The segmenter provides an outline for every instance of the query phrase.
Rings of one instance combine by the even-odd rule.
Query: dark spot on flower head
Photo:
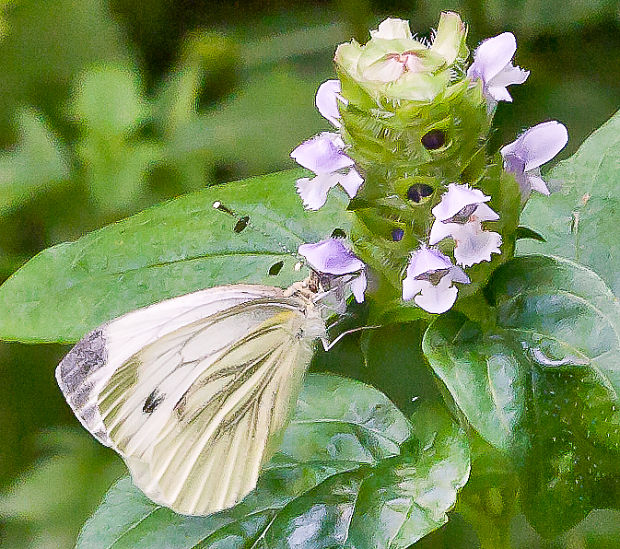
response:
[[[249,216],[244,216],[239,219],[236,224],[233,230],[234,230],[235,233],[239,233],[243,231],[248,225],[249,221]]]
[[[340,228],[335,228],[331,234],[331,238],[346,238],[346,234],[344,230]]]
[[[269,275],[274,276],[278,275],[282,268],[284,264],[284,262],[282,261],[278,261],[280,262],[275,263],[269,268],[268,273]]]
[[[432,195],[434,189],[430,185],[417,183],[418,184],[411,185],[407,191],[407,198],[417,203],[420,203],[422,199]]]
[[[401,241],[404,236],[404,230],[399,228],[395,229],[393,229],[391,234],[392,238],[392,240],[396,242]]]
[[[426,149],[430,150],[434,150],[442,147],[445,143],[445,131],[437,129],[433,129],[425,134],[421,139],[422,144]]]

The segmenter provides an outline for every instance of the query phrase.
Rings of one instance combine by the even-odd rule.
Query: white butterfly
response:
[[[56,379],[67,401],[82,424],[101,442],[117,451],[126,462],[134,482],[149,498],[180,513],[192,515],[208,514],[234,505],[255,487],[261,466],[277,449],[313,353],[313,340],[326,337],[326,326],[310,279],[286,289],[256,285],[231,285],[217,287],[166,300],[132,312],[104,324],[87,335],[73,348],[56,369]]]

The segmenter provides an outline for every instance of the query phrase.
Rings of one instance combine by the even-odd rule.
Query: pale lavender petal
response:
[[[437,219],[442,220],[449,219],[455,215],[466,206],[468,205],[486,202],[490,200],[490,197],[485,195],[478,189],[471,188],[467,185],[461,185],[453,183],[448,185],[448,191],[442,195],[440,203],[432,209],[432,213]]]
[[[550,192],[547,186],[545,181],[538,175],[533,174],[529,173],[526,174],[527,180],[531,189],[536,191],[544,195],[550,195]]]
[[[315,101],[316,106],[322,116],[332,123],[337,128],[341,127],[340,118],[340,114],[338,106],[338,102],[347,103],[345,99],[340,96],[341,88],[341,84],[339,80],[328,80],[320,85],[317,91]]]
[[[412,299],[417,295],[428,287],[433,285],[429,281],[419,280],[411,276],[407,276],[403,281],[402,285],[403,291],[402,296],[404,301],[408,301]]]
[[[436,244],[442,240],[446,238],[451,237],[455,224],[451,223],[443,223],[440,219],[436,219],[432,226],[431,231],[429,237],[429,244],[432,245]],[[458,224],[457,227],[458,230]]]
[[[363,269],[358,276],[352,281],[350,287],[355,299],[358,303],[362,303],[364,301],[364,297],[365,291],[367,287],[367,279],[366,274]]]
[[[485,261],[491,261],[491,254],[496,253],[501,253],[500,246],[502,241],[501,235],[495,232],[482,230],[480,222],[471,222],[460,226],[460,230],[454,232],[453,237],[456,243],[454,251],[454,256],[457,263],[466,267]]]
[[[343,175],[339,175],[339,182],[345,190],[349,196],[351,198],[355,197],[359,189],[364,182],[364,180],[355,168],[351,168],[347,173]]]
[[[294,159],[302,166],[318,174],[330,173],[343,168],[349,167],[354,165],[354,161],[343,153],[344,143],[338,134],[328,132],[324,132],[299,145],[296,149],[293,150],[290,156]]]
[[[539,167],[554,158],[566,145],[568,141],[568,133],[566,127],[558,121],[550,121],[539,124],[529,129],[518,138],[515,150],[517,156],[524,160],[525,164],[524,168],[526,172],[532,169]]]
[[[421,248],[412,253],[407,270],[407,277],[415,278],[417,276],[426,272],[450,268],[453,266],[450,258],[446,256],[438,250],[433,248],[429,248],[423,245]]]
[[[477,221],[496,221],[499,219],[499,215],[492,209],[488,205],[483,203],[484,204],[479,204],[475,211],[473,215]]]
[[[489,86],[485,88],[487,93],[494,101],[501,101],[512,102],[512,97],[506,88],[507,87],[495,86]]]
[[[454,282],[467,283],[471,283],[470,279],[463,269],[457,266],[453,266],[450,270],[447,276]]]
[[[366,265],[350,251],[346,247],[340,239],[330,238],[316,243],[304,244],[298,247],[298,252],[305,257],[312,268],[319,272],[329,274],[340,275],[354,273],[363,270]]]
[[[516,50],[516,40],[513,34],[508,31],[497,36],[484,40],[474,52],[474,61],[468,71],[469,78],[481,78],[484,83],[488,83],[491,79],[500,73],[510,62]]]
[[[325,174],[318,175],[313,178],[302,178],[297,180],[296,185],[297,191],[301,198],[306,209],[317,210],[325,204],[329,190],[333,187],[338,184],[341,174],[337,173]]]
[[[430,284],[424,288],[420,295],[416,296],[414,300],[417,305],[428,312],[438,314],[445,312],[453,306],[457,298],[458,290],[456,287],[451,285],[452,282],[448,276],[444,276],[437,286]]]
[[[521,84],[525,82],[529,76],[530,72],[514,66],[512,64],[508,64],[495,76],[487,83],[489,87],[504,87],[514,84]]]

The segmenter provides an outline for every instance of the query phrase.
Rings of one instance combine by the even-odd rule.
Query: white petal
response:
[[[430,234],[429,239],[429,244],[432,245],[436,244],[444,239],[452,236],[452,231],[454,228],[454,226],[459,227],[459,224],[448,223],[444,223],[438,219],[433,223]]]
[[[550,192],[547,186],[545,181],[538,175],[526,173],[527,180],[531,189],[536,191],[544,195],[550,195]]]
[[[452,282],[448,276],[444,276],[437,286],[430,285],[423,290],[421,294],[414,298],[416,304],[428,312],[437,314],[442,313],[450,309],[454,304],[457,298],[458,290],[455,286],[451,286]]]
[[[339,128],[341,125],[340,120],[340,113],[338,107],[338,102],[347,103],[346,100],[339,95],[341,90],[341,84],[339,80],[335,79],[333,80],[328,80],[320,85],[317,91],[315,101],[316,106],[322,116],[332,123],[335,127]]]
[[[518,138],[518,148],[517,155],[525,161],[525,172],[536,168],[549,161],[553,158],[564,148],[568,141],[568,133],[566,127],[562,124],[556,121],[549,121],[532,127]]]
[[[464,228],[457,234],[453,235],[455,239],[456,243],[454,251],[454,256],[458,264],[468,267],[483,261],[491,261],[491,253],[501,253],[500,246],[502,241],[501,235],[495,232],[482,230],[479,222],[472,222],[462,226]]]
[[[364,182],[364,179],[360,175],[355,168],[351,168],[346,174],[339,174],[339,180],[338,180],[340,184],[345,190],[351,199],[357,194],[359,189]]]
[[[521,84],[525,82],[529,76],[530,72],[514,66],[510,62],[495,76],[487,82],[488,87],[505,87],[514,84]]]
[[[487,83],[495,76],[499,74],[501,70],[509,64],[516,50],[516,40],[513,34],[508,31],[497,36],[484,40],[474,52],[474,62],[470,68],[474,72],[482,76],[483,81]]]
[[[478,189],[471,188],[467,185],[461,185],[453,183],[448,185],[448,191],[442,195],[441,202],[432,209],[433,215],[438,219],[442,220],[451,218],[467,205],[486,202],[490,200],[490,197],[485,195]]]
[[[501,101],[512,102],[512,98],[506,87],[498,86],[491,87],[487,87],[486,90],[487,94],[495,101]]]
[[[338,184],[340,174],[337,173],[333,174],[324,174],[318,175],[313,178],[302,178],[297,180],[296,185],[297,191],[301,198],[306,209],[317,210],[325,204],[329,190],[333,187]]]
[[[364,295],[367,285],[367,278],[364,270],[356,277],[351,283],[350,287],[355,299],[358,303],[362,303],[364,300]]]
[[[408,21],[396,18],[386,18],[379,26],[377,30],[370,30],[371,38],[392,39],[411,39],[413,38]]]
[[[317,174],[327,174],[353,165],[354,161],[343,152],[344,144],[341,137],[337,133],[324,132],[302,143],[291,152],[290,156],[302,166],[312,171]]]
[[[412,299],[421,292],[428,286],[433,286],[429,281],[418,280],[413,277],[407,276],[403,281],[403,300],[407,301]]]
[[[349,250],[347,248],[340,239],[330,238],[316,243],[304,244],[298,247],[298,252],[306,258],[311,266],[317,271],[323,273],[338,275],[348,274],[358,272],[364,269],[365,264]]]
[[[412,253],[406,272],[408,278],[414,278],[419,275],[428,271],[432,271],[444,269],[449,269],[452,265],[451,259],[438,250],[433,248],[429,248],[423,245],[421,248]]]
[[[364,70],[362,76],[368,80],[386,83],[396,81],[403,73],[405,68],[404,63],[392,57],[380,60],[373,63]]]
[[[479,221],[495,221],[499,219],[499,215],[492,209],[488,205],[483,203],[484,204],[479,204],[474,213],[475,218]]]

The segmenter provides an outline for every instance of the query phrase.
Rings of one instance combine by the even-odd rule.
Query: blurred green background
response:
[[[495,145],[511,141],[520,130],[549,118],[559,119],[568,126],[571,139],[562,157],[570,155],[591,131],[603,123],[620,105],[620,5],[614,0],[410,0],[258,1],[212,2],[160,0],[0,0],[0,276],[3,280],[37,252],[166,199],[207,185],[292,167],[288,154],[297,144],[328,125],[314,109],[314,93],[321,82],[333,76],[332,57],[336,45],[353,37],[365,41],[369,30],[387,15],[410,19],[413,31],[428,36],[442,9],[456,9],[470,25],[470,46],[507,29],[518,38],[517,64],[532,71],[527,84],[511,88],[514,104],[500,104],[496,118]],[[56,345],[28,346],[10,342],[0,345],[0,543],[1,547],[71,548],[80,526],[124,467],[111,452],[97,444],[79,427],[62,398],[53,378],[53,369],[67,348]],[[561,539],[545,543],[518,519],[512,527],[515,547],[620,547],[620,518],[611,512],[598,512]],[[449,527],[420,543],[421,547],[477,547],[476,539],[456,517]]]

